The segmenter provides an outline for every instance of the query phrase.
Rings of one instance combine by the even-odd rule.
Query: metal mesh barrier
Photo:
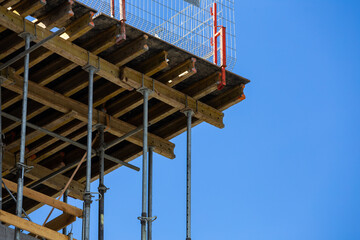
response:
[[[210,40],[213,34],[213,23],[210,8],[214,2],[217,2],[218,8],[218,25],[226,26],[227,56],[227,67],[230,71],[234,68],[236,61],[236,42],[235,33],[234,4],[234,0],[140,0],[126,1],[126,18],[128,24],[163,40],[210,61],[213,61],[213,49],[210,44]],[[105,14],[110,15],[110,0],[106,1],[102,0],[78,0],[81,2]],[[119,19],[119,10],[118,1],[115,0],[115,18]]]

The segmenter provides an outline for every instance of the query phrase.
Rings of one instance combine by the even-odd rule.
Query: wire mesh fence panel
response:
[[[213,35],[213,20],[209,10],[216,1],[218,8],[217,12],[218,20],[218,26],[226,26],[226,39],[227,67],[230,71],[234,68],[236,61],[236,43],[234,11],[234,0],[131,0],[126,2],[126,19],[128,24],[163,40],[210,61],[213,61],[213,48],[210,44],[210,40]],[[79,0],[79,1],[105,14],[110,15],[110,0]],[[119,1],[115,0],[115,18],[119,19]]]

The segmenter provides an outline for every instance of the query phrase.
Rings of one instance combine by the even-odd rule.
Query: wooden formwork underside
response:
[[[98,14],[94,17],[96,11],[75,1],[65,0],[0,0],[0,62],[4,63],[24,50],[24,41],[19,35],[24,30],[35,35],[34,44],[51,34],[51,29],[65,27],[65,34],[54,38],[30,54],[29,99],[27,121],[86,145],[87,104],[88,94],[88,74],[83,68],[87,63],[99,69],[94,78],[94,106],[93,125],[98,123],[106,125],[105,142],[113,140],[134,129],[142,124],[142,95],[135,90],[143,85],[153,90],[149,103],[149,144],[155,147],[156,152],[168,158],[174,158],[174,144],[168,141],[186,130],[186,117],[181,111],[186,108],[191,108],[195,112],[193,126],[204,121],[220,128],[224,127],[222,111],[243,100],[243,89],[248,80],[230,72],[226,72],[227,84],[221,91],[217,89],[220,71],[219,67],[170,44],[128,25],[126,27],[126,41],[120,38],[120,28],[117,20],[103,14]],[[45,134],[28,128],[26,139],[26,164],[35,167],[25,175],[26,186],[60,168],[80,159],[85,151]],[[21,119],[24,62],[19,60],[0,73],[4,81],[2,89],[2,110]],[[6,179],[15,181],[14,168],[19,156],[20,142],[20,124],[3,117],[3,132],[5,136],[5,155],[3,165],[3,173]],[[127,163],[142,154],[142,132],[105,151],[107,153]],[[74,169],[70,170],[47,181],[34,189],[50,196],[56,196],[65,185]],[[85,166],[82,166],[70,186],[70,196],[81,199],[83,194],[85,177]],[[25,197],[24,209],[29,212],[34,211],[42,205]],[[92,160],[92,181],[98,177],[98,159],[95,155]],[[119,167],[116,163],[106,160],[104,169],[107,173]],[[14,203],[10,201],[3,206],[6,211],[14,211]],[[31,18],[23,19],[30,14]],[[4,191],[4,199],[8,198]]]

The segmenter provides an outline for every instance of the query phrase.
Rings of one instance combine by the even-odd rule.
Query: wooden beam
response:
[[[24,186],[23,191],[23,195],[28,198],[32,199],[36,201],[53,207],[71,215],[78,217],[82,217],[83,212],[82,210],[78,208],[58,200],[48,196],[42,193],[38,192]],[[17,183],[15,183],[6,179],[3,179],[3,181],[9,189],[10,190],[14,192],[17,192]]]
[[[7,28],[3,27],[5,26],[0,26],[0,33],[4,32]]]
[[[216,72],[203,79],[183,90],[186,93],[190,95],[195,98],[199,98],[203,96],[204,92],[208,93],[216,90],[218,84],[219,78],[219,74],[220,73]],[[243,99],[243,85],[240,85],[216,97],[207,103],[223,111],[229,107],[237,103]],[[162,102],[154,105],[155,108],[150,108],[149,113],[149,122],[153,124],[176,112],[177,110],[168,105]],[[114,154],[118,156],[122,161],[129,162],[140,156],[142,153],[141,149],[140,151],[133,150],[135,146],[131,145],[117,150]],[[172,122],[169,122],[168,125],[177,126],[172,128],[168,126],[166,126],[174,131],[170,132],[168,139],[170,139],[180,134],[186,130],[186,119],[180,118]],[[128,120],[131,122],[142,122],[142,114],[140,114]],[[121,165],[115,165],[111,167],[106,169],[105,172],[106,174],[113,171]],[[203,122],[199,119],[195,119],[191,126],[193,127]],[[154,116],[151,111],[155,112],[159,111],[159,116],[156,115]],[[98,179],[98,174],[91,179],[94,181]],[[85,178],[77,180],[81,182],[85,181]],[[181,126],[181,123],[185,123],[184,127]],[[168,115],[169,111],[171,113]],[[179,131],[173,130],[175,129]]]
[[[53,53],[45,48],[41,47],[40,48],[34,51],[30,54],[29,67],[30,68],[34,66],[51,55],[53,54]],[[16,71],[17,74],[22,74],[24,71],[24,63],[23,59],[22,59],[12,64],[12,66]]]
[[[143,99],[141,94],[136,91],[132,91],[127,94],[117,101],[114,102],[107,108],[111,114],[113,116],[117,118],[134,109],[139,106],[143,103]],[[168,82],[169,78],[168,77],[174,76],[174,72],[177,76],[185,71],[189,72],[181,76],[181,82],[182,81],[196,73],[196,70],[194,65],[195,61],[194,59],[189,59],[166,72],[160,75],[159,78],[168,85],[174,86],[180,82],[180,81]],[[150,62],[146,61],[146,64],[141,64],[138,69],[143,69],[143,73],[148,76],[151,74],[155,74],[155,70],[158,70],[157,66],[159,65],[159,58],[161,58],[162,62],[166,62],[167,55],[163,52],[150,59],[156,64],[154,65]],[[111,109],[116,108],[116,113]],[[149,100],[152,99],[152,96],[149,96]]]
[[[28,113],[26,117],[27,121],[28,120],[34,117],[42,112],[48,108],[45,106],[43,106],[39,108],[34,110],[32,108],[32,112],[28,107]],[[8,126],[4,127],[3,130],[4,133],[7,133],[14,129],[16,127],[22,124],[20,123],[22,122],[14,122]]]
[[[6,0],[2,2],[1,5],[3,7],[7,9],[8,8],[18,3],[19,2],[21,1],[19,0]]]
[[[45,228],[46,227],[55,231],[59,231],[65,227],[76,221],[76,217],[72,215],[65,213],[62,214],[49,222],[45,224]]]
[[[35,234],[41,237],[45,238],[49,240],[69,240],[68,236],[59,233],[46,227],[37,224],[24,219],[15,215],[9,213],[2,210],[0,210],[0,221],[15,226],[19,228]]]
[[[117,49],[105,57],[105,59],[114,64],[118,67],[122,66],[129,62],[133,60],[144,53],[149,49],[147,42],[148,38],[148,36],[144,34],[138,38],[132,41],[126,45]]]
[[[117,58],[118,64],[124,64],[136,57],[140,54],[148,50],[146,43],[148,37],[145,35],[142,36],[121,48],[132,49],[132,55],[125,54],[122,58]],[[65,96],[70,96],[79,91],[88,85],[87,76],[88,78],[88,73],[81,71],[65,81],[56,86],[61,89],[61,88],[75,83],[78,84],[80,79],[81,80],[85,79],[81,85],[74,86],[69,90],[64,93]],[[58,141],[57,139],[53,138],[48,141],[40,146],[32,149],[26,154],[26,157],[31,157],[37,153],[37,152]],[[94,108],[104,103],[111,98],[119,94],[126,89],[121,88],[117,90],[100,99],[94,101]],[[40,161],[54,153],[69,145],[67,142],[63,142],[48,153],[39,157],[38,155],[34,160],[36,162]],[[83,122],[75,126],[68,131],[60,133],[65,136],[79,129],[84,126]],[[98,75],[94,76],[94,82],[102,78]],[[94,47],[90,46],[95,53],[100,51]],[[80,135],[71,140],[78,141]],[[43,85],[48,81],[44,80],[45,81],[38,84]],[[17,95],[18,100],[22,99],[21,95]],[[105,36],[107,32],[111,32],[105,29]],[[97,88],[94,93],[96,97]],[[113,39],[108,42],[113,42]],[[74,67],[77,65],[73,63]],[[100,46],[101,49],[104,46]],[[111,61],[115,61],[114,59]]]
[[[207,102],[210,105],[222,111],[223,111],[236,104],[244,100],[245,96],[243,93],[244,86],[245,85],[241,84],[219,95]],[[171,122],[157,131],[155,130],[154,132],[168,140],[169,140],[177,136],[186,131],[187,127],[186,124],[186,120],[185,115],[183,118],[179,118],[176,120]],[[202,120],[198,119],[194,119],[192,124],[192,128],[193,127],[203,122]]]
[[[196,72],[195,64],[196,60],[195,58],[191,58],[174,67],[160,76],[155,79],[159,81],[166,84],[171,87],[172,87],[183,81],[188,78],[195,74]]]
[[[137,67],[140,71],[148,76],[151,76],[158,72],[159,72],[168,66],[168,57],[167,59],[168,53],[165,51],[163,51],[147,59],[138,65]]]
[[[93,16],[94,12],[89,12],[70,23],[66,28],[66,32],[61,35],[62,39],[66,39],[69,41],[73,41],[84,34],[89,31],[94,27],[94,23],[92,21]],[[48,57],[54,53],[45,48],[41,48],[36,50],[30,55],[30,59],[29,66],[30,68],[37,64]],[[17,61],[13,66],[16,70],[16,74],[22,74],[24,70],[24,66],[23,61]],[[57,71],[62,74],[71,70],[77,66],[76,64],[66,62],[67,65],[63,69],[63,71]],[[51,81],[57,76],[52,76],[50,80]]]
[[[59,37],[56,37],[45,43],[43,46],[60,55],[81,66],[84,66],[89,64],[99,68],[97,74],[119,86],[129,89],[135,88],[137,89],[142,86],[142,74],[125,66],[121,71],[117,66],[89,52],[84,49],[65,40]],[[187,108],[193,109],[196,117],[220,128],[224,128],[223,119],[223,113],[180,92],[145,75],[144,80],[144,86],[150,89],[155,89],[153,96],[159,100],[164,102],[180,110]],[[16,32],[21,32],[25,26],[28,32],[35,32],[35,26],[37,30],[38,41],[52,34],[49,30],[37,27],[27,20],[23,21],[21,17],[13,13],[8,11],[4,8],[0,6],[0,24]]]
[[[52,173],[53,171],[47,168],[35,163],[30,163],[34,168],[30,171],[25,173],[25,176],[33,180],[38,180]],[[63,189],[70,178],[60,174],[44,182],[43,184],[51,188],[55,189],[59,191]],[[69,186],[69,195],[74,198],[79,199],[83,199],[83,193],[86,185],[81,184],[76,181],[72,181],[72,182]],[[16,161],[14,155],[10,153],[5,151],[3,162],[3,176],[10,172],[10,170],[14,168]]]
[[[75,118],[83,122],[87,122],[87,105],[83,104],[49,89],[32,82],[29,82],[29,89],[28,94],[30,98],[40,103],[55,109],[60,112],[67,113],[72,111],[76,112]],[[93,123],[95,124],[100,123],[104,125],[108,125],[109,129],[108,131],[112,134],[119,137],[136,128],[137,127],[108,115],[98,110],[94,109],[93,112]],[[156,147],[156,152],[171,159],[175,157],[173,150],[174,150],[174,144],[170,142],[162,140],[162,139],[152,134],[149,134],[149,144],[150,144]],[[23,81],[22,77],[15,74],[11,71],[9,71],[8,82],[2,85],[12,91],[22,94]],[[142,146],[143,143],[142,138],[142,133],[138,133],[127,139],[129,141],[137,145]],[[107,119],[112,119],[108,123]],[[4,75],[5,79],[8,76]]]
[[[32,147],[34,148],[30,149],[28,153],[26,153],[25,157],[27,158],[31,158],[33,162],[37,163],[58,152],[64,148],[70,145],[71,144],[67,142],[63,142],[58,139],[54,138],[50,138],[52,139],[45,141],[47,142],[42,142]],[[61,136],[68,137],[73,133],[77,131],[83,127],[87,124],[83,122],[80,123],[75,125],[65,130],[60,132]],[[83,137],[87,135],[86,130],[84,135],[80,134],[78,134],[74,137],[70,137],[72,141],[77,141]],[[45,149],[47,149],[47,152],[45,153],[42,152]],[[56,145],[52,145],[55,143],[60,143]],[[43,153],[37,154],[40,152],[41,152]]]
[[[38,83],[43,86],[47,84],[69,71],[78,66],[63,58],[59,57],[59,61],[53,61],[48,64],[43,68],[32,74],[32,78],[37,80]],[[115,30],[116,29],[112,28],[105,31],[97,37],[92,39],[101,43],[100,45],[92,46],[90,44],[90,50],[92,50],[94,54],[97,54],[108,48],[116,43],[115,34]],[[87,72],[81,71],[66,80],[60,83],[57,87],[66,86],[74,84],[78,84],[79,80],[87,79]],[[70,96],[79,91],[88,85],[88,81],[86,80],[81,84],[76,86],[69,91],[64,94],[66,96]],[[42,59],[44,59],[52,54],[51,50],[46,52],[33,59],[35,63]],[[16,122],[4,130],[9,131],[19,125],[21,125]],[[44,111],[49,109],[45,106],[38,110],[37,115]],[[13,98],[12,102],[16,102],[22,99],[20,94],[19,96]],[[23,67],[22,67],[15,72],[19,74],[23,72]],[[98,81],[101,77],[97,75],[94,76],[94,81]],[[34,115],[28,115],[26,119],[31,119]],[[112,37],[110,36],[106,38],[109,32],[112,32]],[[121,92],[116,90],[114,93],[118,94]],[[85,14],[86,18],[92,17]]]
[[[10,34],[0,40],[0,47],[1,45],[0,59],[2,59],[21,48],[24,44],[24,40],[19,37],[18,34],[14,33],[10,33]]]
[[[60,126],[61,126],[70,121],[74,119],[73,118],[76,113],[75,112],[71,112],[67,114],[66,114],[59,118],[41,127],[53,132],[55,130]],[[33,130],[33,131],[27,134],[25,139],[26,143],[26,145],[30,144],[35,141],[46,135],[45,133],[39,132],[35,130]],[[13,153],[20,150],[20,139],[18,139],[8,144],[7,143],[6,148],[7,150]]]
[[[94,12],[87,12],[82,16],[73,21],[67,26],[66,27],[66,32],[61,35],[60,37],[61,37],[68,40],[69,41],[73,41],[86,33],[91,30],[95,26],[92,20],[93,20]]]
[[[218,78],[220,77],[219,72],[216,72],[186,88],[182,91],[195,99],[199,99],[208,94],[216,90],[217,89],[217,85],[220,79]],[[149,124],[153,125],[154,124],[177,112],[178,110],[162,102],[158,102],[149,109]],[[129,122],[133,124],[141,124],[142,120],[142,114],[139,114],[129,119]]]
[[[195,117],[203,120],[217,127],[222,128],[224,127],[223,120],[223,113],[214,108],[203,103],[183,93],[153,79],[142,74],[134,70],[127,67],[124,67],[121,75],[123,80],[132,86],[139,89],[142,85],[142,81],[144,82],[144,86],[150,89],[156,89],[152,94],[152,96],[163,102],[176,108],[180,110],[187,109],[193,109]]]
[[[22,17],[25,17],[33,13],[41,8],[46,5],[46,0],[29,0],[25,1],[22,1],[12,7],[12,10],[14,10],[19,13]]]
[[[59,27],[64,25],[67,20],[74,16],[74,12],[72,10],[72,6],[75,2],[72,0],[67,0],[46,14],[46,15],[38,17],[38,22],[39,22],[43,23],[46,27],[46,28],[50,30],[54,27]]]
[[[106,29],[100,33],[99,33],[94,37],[88,40],[83,44],[80,46],[87,50],[97,55],[110,47],[116,44],[116,37],[118,30],[117,31],[118,26],[111,26],[110,28]]]

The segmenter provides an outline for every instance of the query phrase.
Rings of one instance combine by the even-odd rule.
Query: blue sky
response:
[[[253,81],[245,87],[246,100],[224,112],[226,128],[221,130],[204,123],[193,129],[193,211],[192,238],[211,240],[265,240],[348,240],[360,239],[360,123],[360,69],[360,2],[348,0],[236,0],[237,64],[233,71]],[[153,225],[153,238],[157,240],[185,240],[185,165],[186,137],[183,133],[172,141],[176,144],[176,159],[171,161],[155,154],[154,173],[154,213],[158,218]],[[140,225],[137,219],[141,211],[141,173],[122,168],[106,176],[106,184],[110,189],[106,195],[105,220],[106,239],[140,239]],[[97,201],[92,204],[91,237],[97,240]],[[74,225],[76,239],[80,239],[81,221]],[[42,208],[38,214],[48,212],[47,208]],[[138,158],[133,163],[140,166],[141,162]],[[97,185],[96,181],[92,186],[92,190],[96,191]],[[81,202],[71,202],[81,207]]]

